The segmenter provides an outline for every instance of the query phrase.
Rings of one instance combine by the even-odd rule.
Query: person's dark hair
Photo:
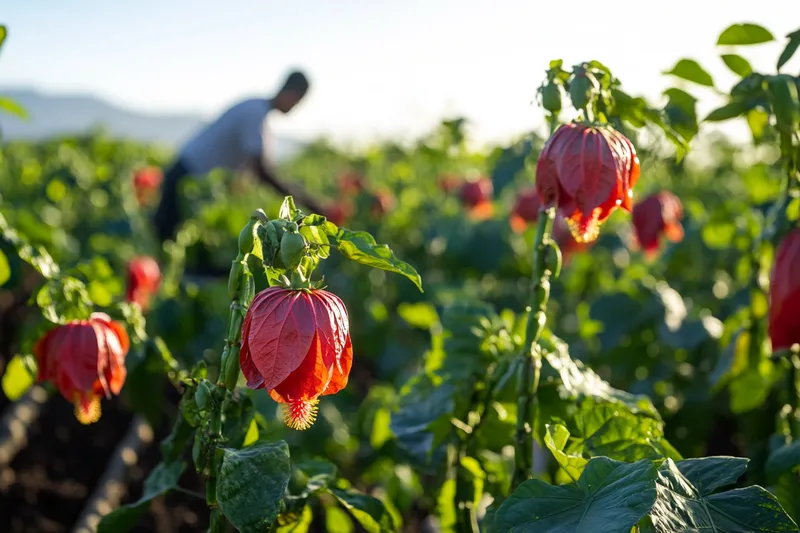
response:
[[[305,74],[299,71],[294,71],[289,74],[281,89],[281,92],[288,91],[296,93],[302,97],[307,91],[309,87],[309,83]]]

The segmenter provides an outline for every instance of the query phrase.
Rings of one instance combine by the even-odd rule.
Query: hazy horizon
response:
[[[570,2],[571,12],[586,14],[567,20],[559,5],[537,5],[523,0],[405,1],[401,10],[363,0],[345,0],[335,5],[316,0],[292,4],[269,4],[243,0],[232,0],[223,8],[210,0],[175,0],[168,5],[149,0],[130,5],[84,0],[80,8],[50,0],[6,6],[1,20],[10,30],[0,58],[4,86],[29,88],[45,93],[90,95],[136,113],[198,115],[207,121],[241,98],[270,95],[288,69],[301,66],[313,83],[308,98],[290,116],[271,119],[274,134],[303,141],[323,135],[344,143],[415,137],[432,129],[443,117],[464,116],[471,122],[471,137],[481,144],[500,142],[544,125],[542,111],[532,103],[549,60],[562,57],[568,64],[594,58],[609,65],[629,93],[644,96],[656,104],[664,88],[681,85],[698,97],[701,117],[721,101],[714,91],[662,75],[682,57],[696,59],[713,77],[719,89],[726,90],[737,80],[720,59],[716,39],[721,30],[735,22],[758,22],[774,33],[778,42],[738,49],[757,69],[772,71],[786,35],[799,23],[783,15],[784,0],[765,0],[757,6],[737,0],[721,8],[687,0],[677,0],[648,17],[639,1],[616,2],[597,12],[588,0]],[[734,138],[747,132],[743,123],[725,127]],[[796,72],[800,59],[796,57],[785,70]]]

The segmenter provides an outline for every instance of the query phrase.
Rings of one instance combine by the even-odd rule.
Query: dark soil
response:
[[[117,399],[103,402],[103,415],[97,424],[83,426],[74,418],[72,406],[56,394],[43,407],[38,420],[30,426],[27,446],[20,451],[10,465],[0,472],[0,531],[7,533],[55,533],[70,532],[84,508],[96,485],[103,475],[119,441],[124,438],[133,417]],[[153,501],[148,512],[132,532],[181,533],[206,531],[208,512],[204,501],[178,492]],[[128,489],[124,502],[131,502],[141,497],[143,479],[160,461],[159,443],[169,432],[170,421],[166,421],[155,433],[155,438],[139,456],[138,462],[128,469]],[[184,477],[181,486],[202,494],[202,480],[191,470]],[[1,398],[0,408],[4,409],[9,403],[6,398]]]

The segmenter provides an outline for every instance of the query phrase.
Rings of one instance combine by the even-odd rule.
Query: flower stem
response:
[[[535,424],[535,414],[541,365],[541,359],[538,342],[546,322],[546,312],[550,291],[550,278],[553,273],[547,264],[547,249],[556,245],[551,239],[551,235],[555,214],[555,207],[540,209],[536,236],[534,241],[532,278],[533,284],[528,314],[525,340],[519,357],[521,361],[517,379],[517,419],[514,443],[515,447],[515,468],[511,485],[511,492],[531,475],[533,464],[533,428]]]

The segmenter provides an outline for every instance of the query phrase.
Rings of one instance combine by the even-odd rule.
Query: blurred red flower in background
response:
[[[769,333],[774,351],[791,348],[793,344],[800,343],[800,228],[796,228],[789,233],[778,246],[771,275],[770,286]]]
[[[535,188],[531,188],[519,192],[511,213],[510,223],[513,231],[520,233],[524,232],[528,225],[538,221],[539,211],[541,204],[538,194]]]
[[[662,191],[651,195],[635,205],[632,212],[632,220],[636,236],[636,244],[642,248],[647,256],[652,257],[658,253],[660,236],[664,235],[670,242],[678,242],[683,239],[684,231],[681,222],[683,218],[683,208],[679,199],[669,191]]]
[[[133,181],[134,189],[137,201],[141,206],[149,203],[155,198],[156,193],[159,189],[163,180],[163,173],[160,167],[151,166],[137,170],[133,176]]]
[[[493,212],[492,204],[493,186],[492,181],[487,177],[480,177],[480,178],[464,182],[461,187],[460,196],[463,204],[467,209],[472,218],[481,219],[488,218]]]
[[[145,310],[149,308],[151,297],[156,294],[161,282],[161,272],[158,264],[152,257],[142,256],[131,260],[128,265],[126,295],[127,301],[138,303]]]
[[[50,330],[35,344],[34,353],[38,363],[38,381],[52,381],[66,400],[74,404],[76,418],[83,424],[95,423],[101,416],[100,398],[119,394],[126,379],[125,359],[129,348],[129,338],[124,328],[104,313],[95,313],[87,320],[76,320]]]

